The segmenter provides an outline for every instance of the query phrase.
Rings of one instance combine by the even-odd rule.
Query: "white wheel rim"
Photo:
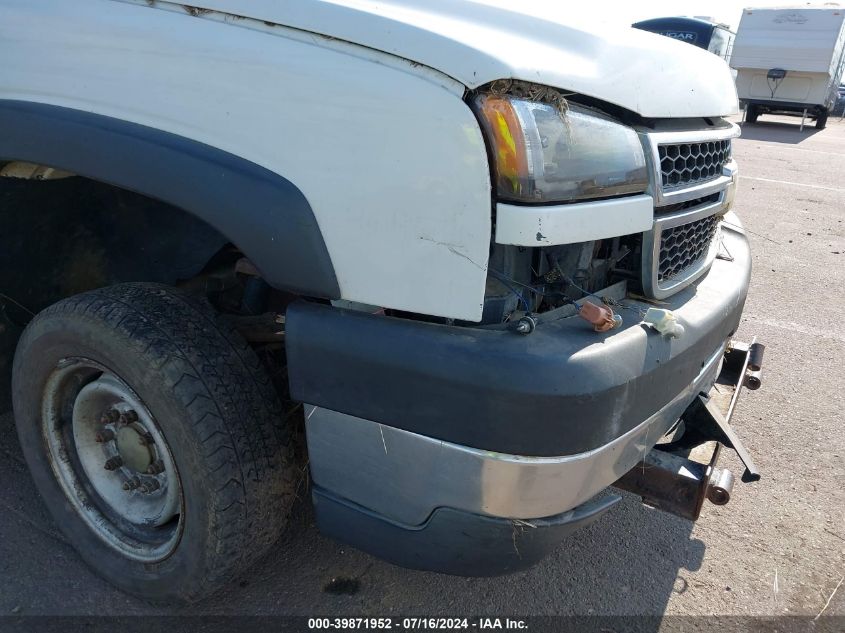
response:
[[[135,392],[115,374],[94,361],[80,358],[63,359],[45,384],[42,415],[42,432],[56,479],[79,516],[107,544],[129,558],[145,562],[157,562],[170,555],[181,537],[183,522],[183,504],[181,482],[168,444],[149,410]]]

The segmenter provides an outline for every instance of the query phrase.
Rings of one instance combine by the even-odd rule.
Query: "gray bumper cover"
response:
[[[292,399],[463,446],[517,455],[554,456],[578,454],[604,446],[636,427],[673,400],[693,382],[708,359],[737,330],[750,275],[750,256],[744,235],[724,229],[724,244],[734,261],[716,260],[707,276],[664,302],[684,324],[687,334],[677,339],[666,338],[640,323],[639,310],[650,306],[630,300],[623,328],[599,335],[578,316],[540,324],[529,337],[509,331],[447,326],[355,312],[303,302],[289,306],[286,319],[286,346]]]
[[[501,573],[521,568],[504,553],[513,549],[513,528],[529,523],[538,558],[574,528],[610,507],[588,500],[635,465],[702,391],[707,392],[716,376],[724,345],[737,328],[750,277],[750,256],[744,234],[727,227],[723,242],[730,259],[717,259],[706,277],[666,301],[687,330],[680,339],[665,338],[625,312],[626,327],[604,335],[594,333],[578,318],[540,324],[534,333],[525,337],[508,332],[445,327],[313,306],[297,306],[288,316],[288,352],[294,397],[306,401],[306,424],[318,524],[322,532],[404,566],[474,575]]]

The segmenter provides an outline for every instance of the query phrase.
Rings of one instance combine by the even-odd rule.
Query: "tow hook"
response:
[[[701,393],[686,410],[679,420],[680,437],[667,443],[657,445],[632,469],[612,486],[640,495],[645,504],[693,521],[699,517],[705,499],[716,505],[724,505],[731,499],[735,476],[729,470],[716,467],[722,446],[733,449],[745,466],[742,482],[752,482],[760,479],[760,474],[749,453],[730,424],[742,388],[758,389],[762,382],[762,362],[764,346],[753,340],[750,345],[731,341],[727,347],[721,370],[713,388],[708,394]]]

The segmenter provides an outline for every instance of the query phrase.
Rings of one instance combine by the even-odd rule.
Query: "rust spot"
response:
[[[182,5],[183,9],[191,16],[198,17],[212,12],[211,9],[200,8],[189,5]]]

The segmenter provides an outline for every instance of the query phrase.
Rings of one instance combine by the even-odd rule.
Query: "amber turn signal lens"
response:
[[[484,120],[486,129],[492,140],[492,150],[495,154],[494,167],[498,191],[515,196],[521,196],[524,184],[530,178],[525,139],[517,113],[510,99],[498,96],[484,95],[478,99],[478,111]]]

